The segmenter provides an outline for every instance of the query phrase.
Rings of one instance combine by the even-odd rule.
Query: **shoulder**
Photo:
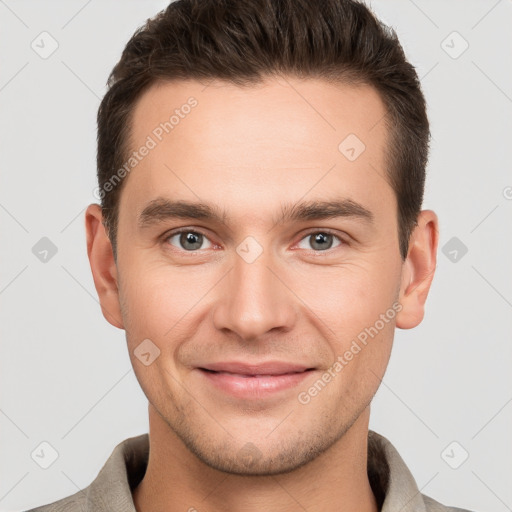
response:
[[[422,495],[425,506],[426,512],[474,512],[467,509],[458,508],[456,507],[446,506],[433,499],[426,495]]]
[[[402,512],[473,512],[469,510],[444,505],[430,497],[421,493],[411,472],[397,450],[387,438],[369,429],[368,438],[368,473],[374,494],[381,496],[383,500],[381,512],[394,512],[398,510]]]
[[[93,506],[88,500],[83,491],[80,491],[75,494],[64,498],[49,504],[34,508],[25,512],[90,512],[93,510]]]
[[[131,490],[138,485],[144,474],[147,466],[149,450],[149,438],[147,433],[142,435],[126,439],[117,445],[92,483],[87,487],[74,494],[51,503],[26,511],[27,512],[110,512],[114,510],[122,510],[126,512],[136,512],[133,502]]]
[[[120,492],[114,489],[110,491],[99,493],[96,489],[95,482],[74,494],[54,502],[37,507],[25,512],[110,512],[113,510],[122,510],[128,512],[135,512],[132,498],[130,493]]]

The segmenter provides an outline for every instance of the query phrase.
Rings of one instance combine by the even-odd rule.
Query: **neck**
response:
[[[354,510],[361,512],[378,512],[378,506],[370,486],[367,473],[367,444],[369,413],[368,406],[348,431],[332,446],[311,462],[289,473],[267,476],[242,476],[225,473],[209,467],[195,457],[169,427],[150,404],[149,409],[149,422],[150,454],[145,476],[133,492],[134,502],[137,512],[167,512],[207,510],[211,512],[258,512],[279,510],[285,512],[290,512],[302,509],[312,512],[346,512]]]

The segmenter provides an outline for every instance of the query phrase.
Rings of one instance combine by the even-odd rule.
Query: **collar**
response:
[[[87,488],[71,497],[78,504],[78,500],[84,500],[89,506],[94,505],[94,510],[122,510],[128,512],[136,512],[131,493],[142,479],[147,468],[149,453],[149,434],[143,434],[125,440],[117,445],[95,479]],[[413,476],[396,449],[385,437],[369,429],[368,436],[368,474],[371,486],[377,500],[381,512],[427,512],[424,497],[420,492]]]

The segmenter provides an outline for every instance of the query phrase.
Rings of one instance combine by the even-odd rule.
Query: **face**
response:
[[[331,85],[321,81],[288,78],[244,88],[216,81],[206,86],[194,81],[154,85],[140,99],[133,114],[132,150],[152,146],[129,173],[120,198],[115,294],[101,300],[105,310],[119,307],[120,317],[115,324],[125,329],[130,356],[136,376],[152,407],[175,435],[204,463],[220,470],[241,474],[270,474],[293,470],[312,460],[339,440],[368,406],[377,389],[388,362],[401,299],[404,293],[403,265],[399,251],[396,196],[385,178],[387,133],[384,105],[375,90],[368,86]],[[177,109],[172,128],[164,124]]]

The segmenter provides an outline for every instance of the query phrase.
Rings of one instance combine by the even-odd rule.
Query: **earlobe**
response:
[[[100,204],[90,204],[87,208],[85,216],[85,223],[87,243],[87,251],[94,282],[99,298],[103,315],[108,322],[114,326],[123,329],[124,327],[122,320],[117,279],[117,268],[113,255],[112,246],[102,222],[103,218]]]
[[[396,318],[396,326],[403,329],[415,328],[422,320],[424,316],[424,307],[433,278],[437,260],[437,248],[439,235],[437,214],[430,210],[425,210],[419,213],[417,225],[412,234],[410,240],[408,254],[403,266],[399,300],[402,306],[402,310],[398,314]]]

